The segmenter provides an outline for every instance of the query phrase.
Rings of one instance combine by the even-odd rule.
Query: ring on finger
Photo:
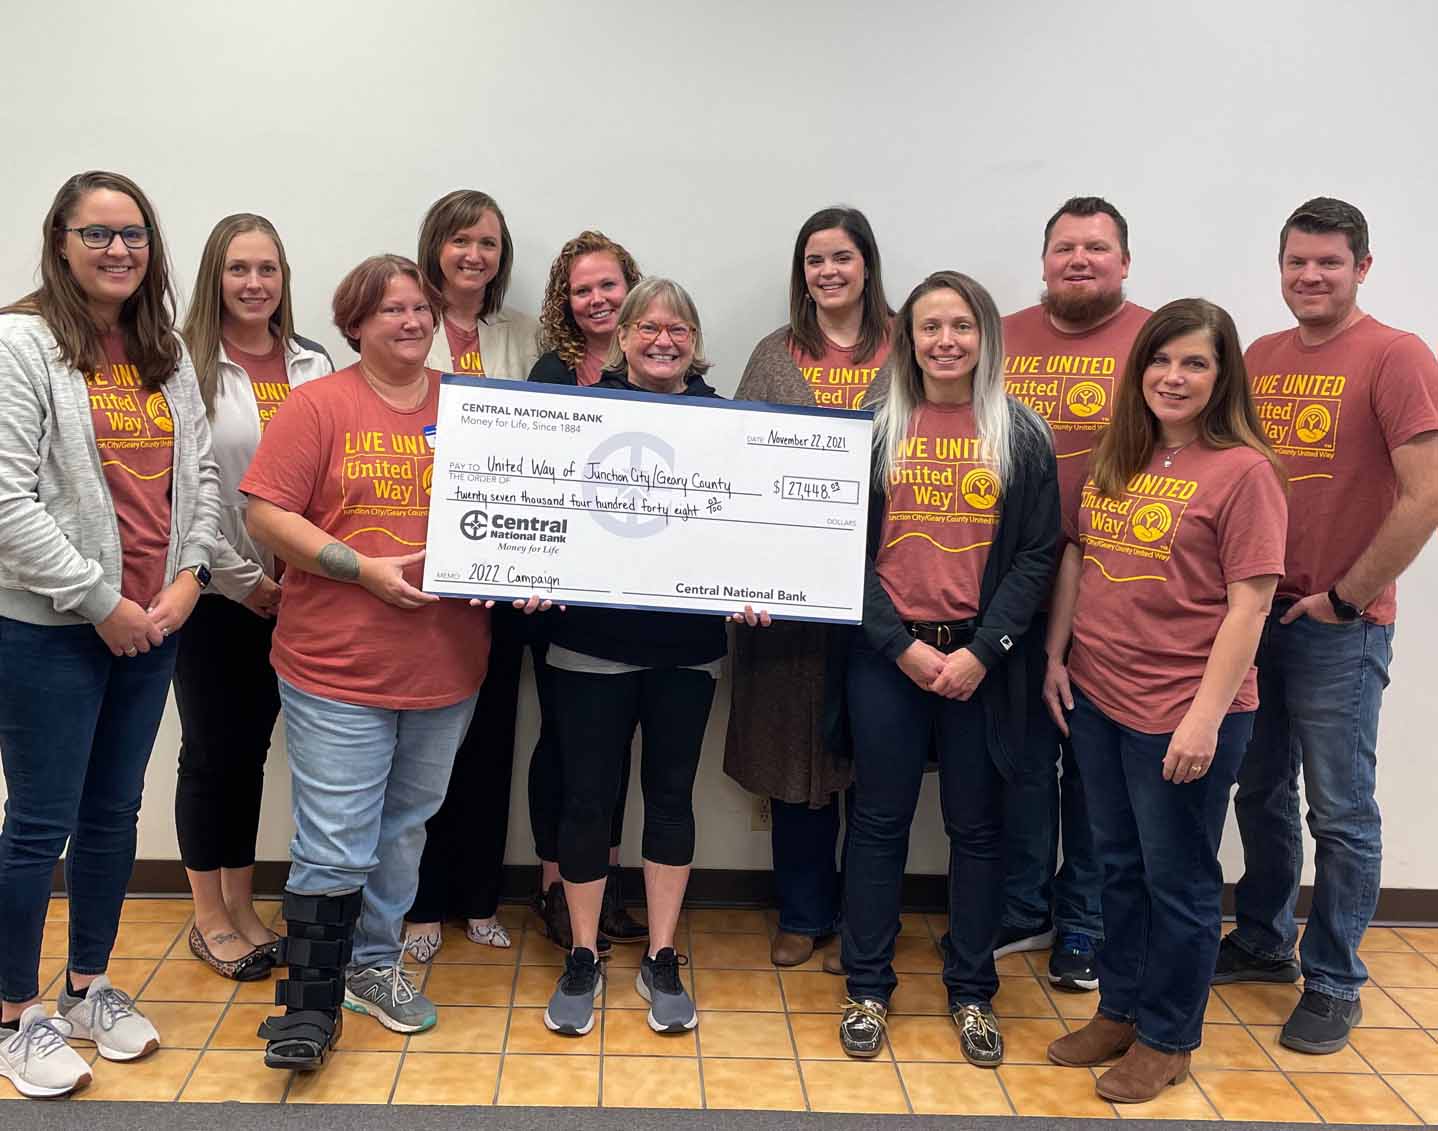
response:
[[[125,650],[125,655],[132,658],[138,656],[138,650],[132,647]]]

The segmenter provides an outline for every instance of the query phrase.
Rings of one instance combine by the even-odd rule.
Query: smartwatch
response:
[[[1362,609],[1341,598],[1338,593],[1335,585],[1329,589],[1327,596],[1334,613],[1341,621],[1350,622],[1359,618],[1362,614]]]
[[[202,591],[208,588],[212,579],[212,575],[210,569],[206,566],[201,564],[189,568],[187,571],[192,573]]]

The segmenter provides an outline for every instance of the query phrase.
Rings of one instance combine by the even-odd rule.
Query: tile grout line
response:
[[[690,975],[690,984],[693,991],[693,1001],[696,1023],[694,1030],[699,1089],[700,1110],[709,1110],[705,1083],[704,1062],[702,1050],[702,1040],[698,1015],[699,1011],[697,982],[694,976],[697,971],[693,963],[693,933],[692,924],[688,918],[682,916],[681,906],[681,920],[676,929],[676,936],[681,929],[688,936],[688,951]]]
[[[1386,1074],[1382,1071],[1355,1045],[1350,1040],[1348,1046],[1371,1070],[1377,1077],[1419,1121],[1419,1125],[1427,1125],[1426,1121],[1388,1079]],[[1418,1032],[1426,1032],[1420,1028]]]
[[[782,978],[776,973],[776,980],[779,985],[780,999],[786,1026],[794,1056],[794,1061],[799,1080],[806,1113],[813,1111],[809,1096],[801,1058],[797,1046],[797,1039],[793,1032],[792,1021],[792,1014],[789,1008]]]
[[[516,957],[506,1009],[504,1028],[498,1055],[498,1063],[492,1105],[497,1108],[500,1104],[500,1096],[504,1071],[509,1053],[508,1043],[513,1024],[513,1015],[518,982],[523,969],[523,955],[527,947],[531,926],[527,915],[521,931],[520,950]]]

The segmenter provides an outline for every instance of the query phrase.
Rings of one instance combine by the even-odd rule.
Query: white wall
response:
[[[1149,305],[1197,292],[1228,306],[1247,339],[1289,322],[1277,288],[1276,231],[1294,204],[1322,192],[1356,201],[1371,219],[1375,260],[1362,303],[1384,320],[1438,340],[1432,264],[1438,261],[1438,156],[1431,145],[1438,7],[1424,0],[1169,4],[1110,0],[1081,12],[1060,3],[636,1],[615,5],[440,0],[222,4],[136,0],[117,6],[58,1],[0,7],[6,177],[0,178],[0,300],[30,288],[42,216],[59,182],[80,168],[111,167],[132,174],[155,199],[184,290],[213,221],[234,210],[258,210],[277,222],[294,266],[300,332],[322,338],[342,362],[351,356],[327,321],[328,297],[343,272],[368,253],[412,251],[424,207],[454,186],[482,187],[504,205],[518,253],[510,301],[533,312],[558,245],[595,224],[630,247],[646,272],[677,276],[697,297],[721,389],[731,392],[754,341],[784,320],[793,232],[812,210],[839,200],[865,209],[879,237],[893,305],[928,270],[956,266],[986,282],[1005,312],[1035,301],[1043,220],[1069,194],[1103,193],[1124,209],[1133,230],[1132,296]],[[1438,552],[1430,550],[1404,579],[1395,677],[1383,714],[1380,790],[1387,833],[1385,884],[1438,889],[1430,675],[1438,666]],[[720,694],[701,772],[700,866],[766,868],[768,836],[749,832],[747,798],[720,773],[726,706]],[[156,745],[140,832],[142,857],[175,857],[172,804],[177,729],[172,711]],[[288,787],[277,748],[266,799],[261,857],[286,856]],[[536,711],[525,690],[509,859],[531,860],[523,782]],[[926,793],[909,866],[939,872],[945,860],[935,798]],[[625,854],[633,863],[639,842],[633,804]],[[1224,849],[1232,879],[1239,856],[1233,835]]]

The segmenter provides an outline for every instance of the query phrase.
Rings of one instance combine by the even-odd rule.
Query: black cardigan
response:
[[[550,350],[539,357],[529,373],[528,380],[539,383],[560,384],[574,386],[578,384],[576,372],[564,363],[557,350]]]
[[[977,692],[984,709],[990,755],[1007,780],[1037,771],[1025,757],[1028,713],[1041,689],[1045,665],[1044,640],[1029,638],[1028,629],[1051,587],[1060,526],[1060,508],[1056,462],[1047,429],[1041,420],[1011,398],[1009,404],[1014,433],[1015,464],[1002,493],[1000,518],[982,579],[976,635],[968,647],[988,670]],[[862,630],[868,646],[894,663],[913,641],[874,569],[888,498],[881,484],[874,483],[870,495]],[[836,634],[828,668],[826,703],[826,734],[831,750],[840,755],[853,753],[845,689],[848,652],[854,645],[854,629]]]
[[[678,667],[704,664],[723,657],[727,650],[726,617],[721,614],[696,614],[637,611],[575,606],[562,613],[548,615],[549,642],[577,652],[619,662],[648,667]],[[697,373],[690,373],[679,396],[719,398],[719,393]],[[630,383],[623,371],[605,372],[594,388],[646,391]],[[531,380],[545,380],[532,373]]]

